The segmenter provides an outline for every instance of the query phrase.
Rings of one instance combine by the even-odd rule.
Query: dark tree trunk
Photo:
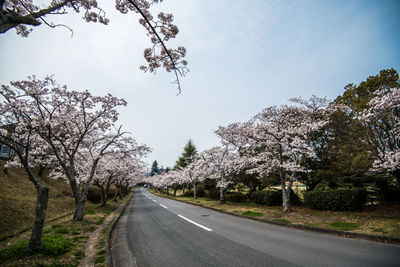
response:
[[[75,201],[75,205],[74,220],[78,221],[82,221],[84,217],[84,209],[87,198],[86,194],[83,193],[81,197],[78,201]]]
[[[174,197],[176,197],[177,187],[174,187]]]
[[[193,182],[193,189],[194,195],[194,199],[197,199],[196,188],[196,182]]]
[[[220,204],[224,204],[225,203],[224,194],[224,189],[222,188],[220,188]]]
[[[42,231],[43,231],[46,213],[48,201],[49,188],[41,185],[34,175],[27,161],[22,155],[18,155],[30,180],[34,185],[37,191],[37,200],[35,210],[35,217],[34,224],[32,230],[30,239],[28,243],[27,251],[31,254],[39,251],[41,247]]]
[[[114,195],[114,199],[113,197],[114,202],[117,202],[117,198],[119,193],[119,188],[117,185],[116,188]]]
[[[45,169],[45,167],[41,165],[39,167],[38,175],[39,177],[43,177]]]
[[[106,191],[103,186],[100,186],[101,194],[101,206],[106,206],[107,199],[107,195]]]
[[[30,254],[34,253],[39,251],[41,247],[42,232],[44,227],[46,212],[48,202],[48,198],[49,188],[40,186],[37,191],[37,199],[35,211],[35,218],[33,227],[27,249]]]

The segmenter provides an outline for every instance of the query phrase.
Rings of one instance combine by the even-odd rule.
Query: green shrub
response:
[[[196,189],[196,196],[198,197],[202,197],[206,196],[206,193],[204,189],[205,188],[199,187],[197,188]],[[187,197],[194,197],[194,190],[192,189],[188,190],[186,190],[184,196]]]
[[[250,196],[252,202],[254,202],[261,205],[272,206],[282,205],[282,196],[281,191],[277,190],[269,190],[267,191],[260,191],[252,192]]]
[[[249,196],[251,201],[258,204],[269,206],[277,206],[282,205],[282,191],[281,189],[277,190],[275,189],[271,189],[273,190],[263,191],[258,191],[252,192]],[[296,193],[292,190],[291,191],[290,200],[292,205],[302,205],[302,203],[300,199]]]
[[[344,210],[348,211],[361,210],[364,205],[366,201],[366,191],[363,189],[339,188],[340,189],[317,190],[312,191],[304,193],[304,204],[313,209],[322,210],[331,210],[333,211]]]
[[[88,194],[87,199],[92,202],[97,203],[101,201],[101,189],[97,187],[93,186],[90,186],[88,190]],[[110,188],[109,192],[107,196],[108,199],[113,198],[115,193],[115,189],[114,188]]]
[[[42,245],[41,252],[46,255],[62,255],[68,252],[73,248],[73,244],[66,239],[60,234],[55,234],[53,235],[47,236],[43,236],[42,239]]]
[[[227,201],[239,203],[247,202],[248,199],[246,195],[241,193],[230,193],[225,195],[225,200]]]

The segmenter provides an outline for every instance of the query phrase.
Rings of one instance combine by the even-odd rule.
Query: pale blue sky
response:
[[[139,17],[135,14],[121,15],[115,11],[113,1],[101,1],[111,21],[109,26],[89,24],[80,19],[81,13],[48,19],[55,22],[67,24],[74,29],[74,37],[65,29],[50,29],[43,26],[34,30],[29,38],[21,38],[12,31],[0,36],[1,59],[0,64],[0,83],[22,79],[31,74],[41,77],[48,74],[54,74],[57,80],[75,90],[89,89],[95,94],[111,93],[128,101],[128,107],[121,109],[121,122],[126,131],[131,131],[138,140],[154,148],[147,162],[158,160],[164,167],[173,165],[190,137],[200,151],[218,144],[218,140],[212,131],[219,126],[238,121],[245,121],[267,106],[287,103],[288,98],[300,96],[307,98],[314,94],[332,99],[343,92],[343,87],[349,83],[357,83],[385,68],[394,68],[400,71],[400,1],[351,1],[307,1],[183,0],[166,0],[155,9],[173,13],[180,32],[173,44],[185,45],[187,49],[190,72],[182,80],[182,94],[178,96],[175,85],[171,84],[173,76],[160,70],[156,76],[139,71],[139,66],[144,63],[143,50],[149,43],[137,21]]]

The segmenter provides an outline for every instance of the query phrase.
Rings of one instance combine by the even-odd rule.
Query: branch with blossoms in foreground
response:
[[[156,73],[156,69],[162,67],[168,72],[173,71],[175,76],[173,83],[177,84],[179,95],[181,92],[181,86],[179,78],[184,76],[188,72],[187,61],[182,59],[186,56],[186,47],[180,46],[175,49],[167,48],[166,43],[169,40],[176,37],[179,32],[178,27],[173,24],[173,15],[160,12],[155,20],[149,9],[154,5],[161,2],[163,0],[116,0],[116,9],[123,14],[133,11],[141,15],[139,22],[147,31],[147,36],[151,39],[152,47],[144,49],[144,56],[147,62],[147,66],[141,66],[140,70]],[[73,33],[73,30],[66,25],[49,22],[44,18],[51,16],[67,14],[70,9],[77,13],[83,10],[84,14],[83,19],[87,22],[100,23],[107,25],[109,21],[104,10],[98,4],[96,0],[54,0],[44,8],[40,5],[33,2],[36,0],[0,0],[0,33],[4,33],[11,29],[16,29],[18,36],[27,37],[33,29],[27,27],[32,26],[36,27],[44,24],[52,28],[61,27],[65,27]]]

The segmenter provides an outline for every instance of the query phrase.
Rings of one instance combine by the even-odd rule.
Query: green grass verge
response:
[[[242,213],[242,215],[254,217],[258,217],[263,215],[263,213],[259,212],[250,211],[246,211]]]
[[[349,231],[354,230],[358,228],[358,225],[356,223],[346,222],[336,221],[329,224],[330,227],[336,229],[334,230],[338,230]]]
[[[273,219],[272,221],[281,223],[290,224],[291,222],[289,220],[281,219]]]

